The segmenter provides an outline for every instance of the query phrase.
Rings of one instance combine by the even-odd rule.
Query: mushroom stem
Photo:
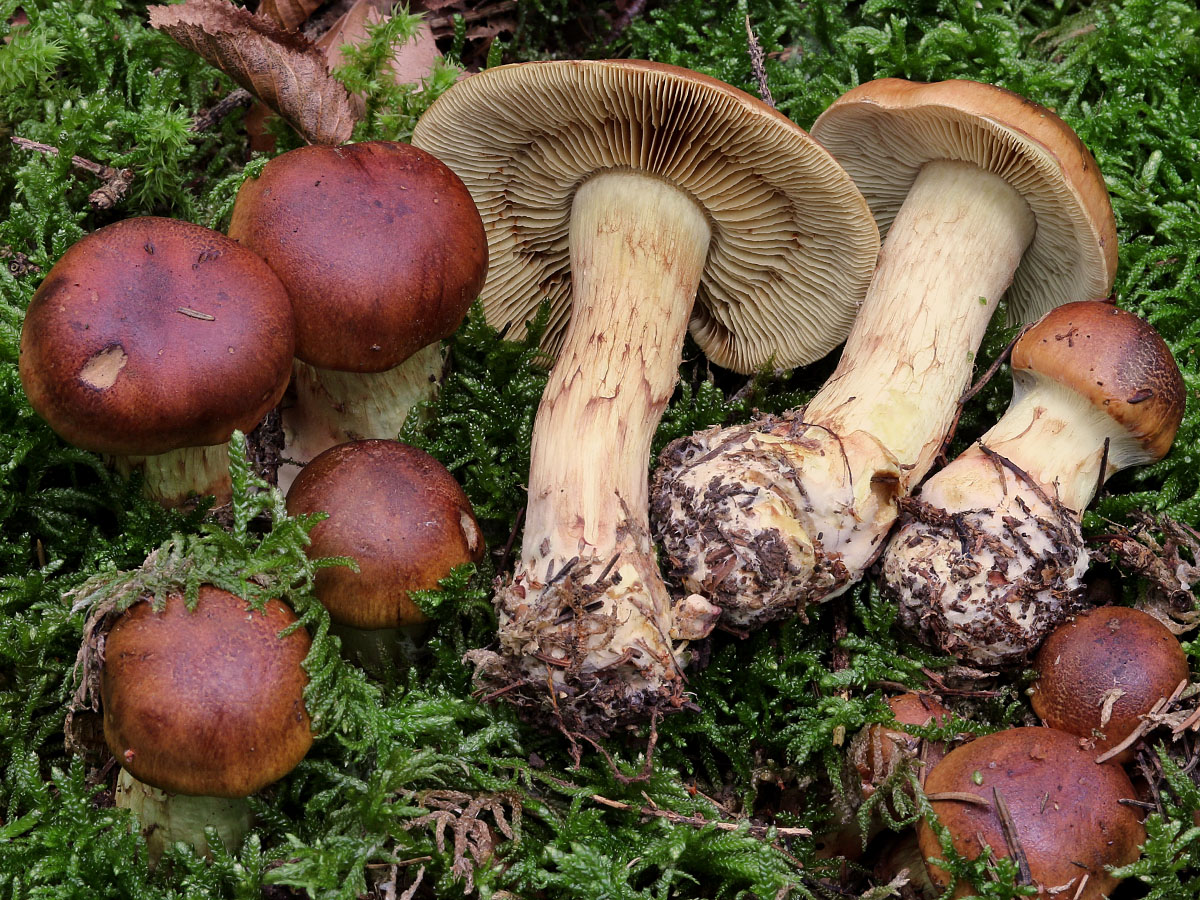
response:
[[[172,794],[137,780],[126,769],[121,769],[117,782],[114,802],[117,807],[131,810],[147,842],[150,868],[155,867],[166,848],[178,842],[189,844],[200,856],[210,856],[211,852],[205,832],[206,827],[213,827],[227,851],[235,852],[252,825],[253,819],[247,799]]]
[[[550,375],[534,426],[528,505],[522,552],[515,574],[499,594],[501,642],[513,678],[530,683],[543,698],[549,676],[560,712],[574,693],[592,692],[589,704],[604,706],[610,697],[619,713],[680,699],[679,661],[672,637],[698,637],[711,627],[711,621],[681,628],[675,623],[649,535],[647,467],[652,436],[676,382],[682,344],[711,236],[706,214],[689,195],[658,178],[628,171],[597,174],[579,188],[573,202],[570,237],[574,308],[562,352]]]
[[[279,488],[286,492],[301,469],[292,463],[306,463],[330,447],[349,441],[374,438],[395,440],[414,405],[434,399],[445,362],[439,341],[419,350],[399,365],[381,372],[349,372],[315,367],[298,359],[294,360],[292,386],[286,399],[292,401],[282,411],[285,440],[284,455],[290,462],[279,466]]]
[[[655,502],[664,544],[685,588],[713,597],[731,623],[748,626],[779,617],[839,593],[862,576],[898,514],[896,501],[927,473],[950,425],[971,375],[975,353],[997,302],[1007,288],[1035,229],[1034,217],[1022,195],[1001,178],[966,162],[933,161],[923,166],[889,230],[875,275],[835,373],[806,408],[752,425],[704,432],[667,449]]]
[[[1014,396],[1005,414],[979,441],[983,446],[1018,465],[1049,496],[1080,517],[1103,482],[1120,469],[1150,461],[1134,437],[1108,415],[1072,389],[1053,380],[1019,372],[1014,375]],[[943,491],[954,492],[947,500],[969,504],[961,508],[992,506],[1000,499],[996,467],[977,445],[968,451],[967,459],[979,458],[975,465],[983,470],[989,487],[976,496],[970,496],[978,483],[966,477],[944,482]]]
[[[143,479],[143,494],[164,506],[172,508],[184,505],[190,497],[213,495],[216,507],[230,502],[232,489],[229,471],[228,443],[219,445],[186,447],[160,454],[143,456],[125,455],[113,455],[108,458],[118,473],[127,478],[135,471],[141,471]]]
[[[429,630],[429,623],[423,622],[389,628],[361,628],[332,622],[328,632],[340,639],[342,656],[374,674],[392,673],[409,668],[428,653],[423,641]]]

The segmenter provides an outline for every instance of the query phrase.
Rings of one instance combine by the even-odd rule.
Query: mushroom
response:
[[[241,598],[211,585],[202,585],[194,611],[189,611],[182,594],[171,594],[157,613],[148,600],[135,603],[117,619],[106,637],[101,682],[105,741],[122,769],[116,795],[117,806],[132,809],[146,837],[152,866],[167,847],[177,842],[189,843],[200,855],[210,853],[204,829],[212,825],[230,852],[239,846],[253,819],[246,798],[290,772],[306,754],[313,740],[303,695],[309,679],[302,666],[311,644],[303,628],[280,634],[296,625],[296,615],[278,599],[269,601],[261,612],[251,610]]]
[[[866,197],[885,236],[879,266],[834,373],[806,407],[744,426],[706,431],[668,446],[656,477],[652,511],[674,576],[690,591],[701,593],[723,608],[723,622],[751,627],[835,596],[862,577],[898,515],[897,499],[908,494],[930,469],[953,422],[972,373],[974,355],[998,300],[1006,294],[1012,320],[1032,320],[1053,305],[1108,293],[1116,263],[1114,221],[1103,182],[1088,152],[1067,125],[1047,110],[999,88],[964,80],[925,85],[888,78],[859,86],[836,101],[814,124],[813,133],[848,170]]]
[[[839,802],[833,805],[836,817],[832,828],[814,838],[815,853],[821,858],[845,857],[858,860],[868,844],[887,827],[884,816],[878,806],[873,808],[864,833],[860,811],[862,802],[873,796],[889,777],[906,761],[917,760],[921,780],[946,753],[945,743],[939,741],[927,741],[904,730],[905,726],[943,725],[951,712],[931,695],[908,691],[886,700],[895,722],[871,724],[861,729],[849,743],[848,758],[860,778],[859,789],[847,791],[843,798],[849,802],[841,810]],[[911,790],[905,782],[902,789],[911,798]]]
[[[1119,765],[1095,763],[1093,753],[1079,746],[1076,737],[1051,728],[1012,728],[977,739],[954,750],[932,769],[924,785],[939,823],[947,830],[955,852],[974,860],[987,845],[995,856],[1024,858],[1031,883],[1038,887],[1037,897],[1069,897],[1073,900],[1097,900],[1110,894],[1119,881],[1108,868],[1130,864],[1139,858],[1146,833],[1136,811],[1120,801],[1134,799],[1133,785]],[[917,825],[921,854],[928,859],[944,858],[937,833],[926,819]],[[932,862],[928,873],[941,892],[949,886],[950,874]],[[958,884],[954,897],[972,895],[970,884]]]
[[[306,146],[280,155],[265,165],[259,178],[246,180],[237,195],[228,234],[263,257],[283,282],[296,312],[296,354],[293,393],[283,411],[286,459],[302,464],[330,446],[355,439],[396,437],[411,407],[434,396],[444,366],[440,341],[455,332],[481,288],[487,269],[487,248],[479,215],[459,178],[429,153],[403,143],[377,141],[341,146]],[[279,486],[286,491],[298,469],[286,463],[279,472]]]
[[[928,742],[903,730],[903,726],[917,726],[942,725],[950,715],[950,710],[927,694],[908,692],[888,698],[887,704],[895,719],[895,723],[883,723],[866,726],[852,740],[849,748],[850,758],[862,780],[862,797],[869,797],[896,769],[904,759],[919,759],[927,771],[945,756],[945,745],[941,742]]]
[[[687,330],[714,363],[743,372],[808,363],[831,350],[843,337],[875,263],[877,233],[868,209],[850,180],[818,143],[775,110],[728,85],[686,70],[637,60],[533,62],[496,68],[459,82],[434,103],[415,128],[414,142],[434,152],[464,179],[484,217],[493,264],[481,298],[490,322],[517,334],[544,301],[550,308],[546,346],[558,354],[535,421],[523,543],[515,572],[498,592],[501,653],[475,653],[482,677],[569,730],[606,732],[615,722],[682,705],[683,642],[707,635],[717,612],[700,597],[687,597],[673,609],[649,536],[647,471],[651,439],[674,386]]]
[[[215,495],[218,506],[230,499],[227,442],[234,430],[250,431],[279,400],[287,385],[294,343],[291,308],[283,286],[261,259],[225,236],[200,226],[165,218],[145,217],[120,221],[89,234],[68,249],[35,292],[24,321],[20,350],[20,377],[33,409],[64,439],[77,447],[106,454],[121,473],[142,472],[146,494],[168,506],[180,505],[192,494]]]
[[[1132,314],[1098,301],[1083,301],[1053,309],[1015,343],[1011,358],[1015,394],[1006,413],[980,440],[923,485],[919,497],[905,499],[902,522],[883,557],[883,587],[900,605],[899,622],[927,642],[980,665],[1000,665],[1022,661],[1078,605],[1089,558],[1081,533],[1081,514],[1103,482],[1117,470],[1158,460],[1167,453],[1182,418],[1185,388],[1169,349],[1149,324]]]
[[[1034,710],[1047,725],[1087,739],[1101,756],[1124,743],[1139,727],[1142,717],[1190,677],[1187,657],[1175,636],[1152,615],[1134,608],[1111,606],[1086,611],[1056,628],[1044,642],[1034,661],[1038,679],[1032,687],[1031,702]],[[1137,746],[1131,745],[1110,758],[1121,764],[1132,761]]]
[[[390,440],[362,440],[334,446],[314,458],[294,481],[287,495],[288,515],[329,513],[311,532],[308,553],[313,558],[343,556],[355,559],[359,572],[342,565],[318,570],[314,592],[329,611],[336,633],[351,656],[376,668],[410,657],[428,619],[410,598],[411,591],[432,589],[458,565],[482,560],[486,548],[468,498],[450,473],[432,456],[414,447]]]

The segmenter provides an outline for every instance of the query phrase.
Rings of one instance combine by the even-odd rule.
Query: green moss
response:
[[[503,705],[481,704],[461,653],[491,641],[493,561],[464,569],[418,600],[435,619],[432,654],[380,684],[345,665],[310,599],[302,550],[305,523],[289,520],[246,471],[232,531],[164,511],[114,478],[96,456],[66,447],[28,409],[15,371],[23,309],[51,264],[83,234],[119,216],[167,213],[220,227],[249,158],[238,111],[204,134],[189,131],[192,115],[224,97],[234,86],[145,25],[141,5],[118,0],[21,0],[31,22],[0,51],[0,130],[60,147],[59,157],[0,147],[0,897],[262,897],[265,891],[304,890],[312,897],[358,897],[393,876],[401,891],[421,874],[424,896],[526,897],[821,896],[821,876],[839,878],[839,866],[816,858],[811,842],[744,827],[736,832],[698,823],[755,813],[777,825],[821,828],[844,783],[844,743],[858,726],[888,719],[882,697],[894,685],[920,686],[951,662],[912,646],[892,628],[893,613],[870,587],[799,621],[744,639],[720,634],[707,650],[708,666],[690,675],[697,707],[659,724],[656,764],[648,780],[628,783],[642,769],[648,734],[612,741],[577,767],[558,738],[533,731]],[[1164,462],[1117,477],[1098,504],[1096,514],[1119,520],[1132,507],[1146,507],[1200,528],[1200,11],[1180,0],[766,0],[720,5],[699,0],[652,4],[608,52],[599,19],[570,21],[571,4],[556,0],[520,5],[519,35],[505,47],[528,58],[557,53],[546,41],[591,40],[597,51],[651,57],[711,73],[754,91],[743,19],[748,13],[767,56],[767,75],[779,108],[804,126],[848,86],[885,74],[922,79],[969,77],[1005,86],[1055,108],[1091,147],[1106,174],[1122,239],[1115,294],[1119,304],[1148,316],[1172,346],[1183,369],[1190,401],[1175,451]],[[318,641],[311,699],[326,734],[302,767],[258,800],[259,828],[237,855],[221,854],[210,864],[179,849],[153,877],[145,873],[141,838],[105,803],[102,775],[71,759],[61,744],[82,618],[62,596],[94,578],[140,565],[156,547],[190,561],[181,571],[216,575],[247,592],[277,590],[296,602]],[[534,342],[504,343],[476,311],[449,345],[453,374],[426,424],[414,420],[404,436],[438,456],[464,482],[494,550],[514,536],[528,470],[528,443],[548,364]],[[782,379],[764,375],[750,384],[712,371],[692,353],[655,442],[799,402],[822,380],[830,363]],[[1148,820],[1147,858],[1127,871],[1152,898],[1194,896],[1200,853],[1192,783],[1169,758],[1163,812]],[[340,77],[369,98],[359,137],[404,137],[450,71],[435,75],[432,89],[416,94],[381,77],[381,62],[412,25],[398,16],[352,58]],[[110,212],[87,205],[97,181],[71,168],[70,154],[136,171],[126,199]],[[970,727],[983,731],[1020,721],[1028,711],[1018,686],[973,705]],[[1004,371],[965,411],[958,444],[978,436],[1007,401]],[[1012,896],[1011,866],[1003,861],[950,862],[986,896]],[[993,326],[979,360],[994,357],[1012,332]],[[18,0],[0,1],[0,33]]]

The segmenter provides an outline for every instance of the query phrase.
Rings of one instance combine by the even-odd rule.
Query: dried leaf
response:
[[[387,20],[379,11],[377,0],[356,0],[353,6],[315,43],[325,54],[330,68],[334,69],[346,62],[340,47],[346,45],[359,45],[368,39],[367,26],[379,24]],[[431,28],[426,20],[421,20],[415,37],[397,48],[389,65],[397,84],[417,83],[430,75],[436,63],[441,57]]]
[[[209,61],[276,111],[310,143],[339,144],[349,139],[356,120],[345,86],[331,77],[322,52],[310,41],[297,33],[287,32],[274,23],[221,0],[187,0],[182,5],[149,7],[150,24]]]
[[[268,18],[290,31],[296,31],[306,22],[315,10],[321,6],[322,0],[262,0],[258,10],[258,15]]]

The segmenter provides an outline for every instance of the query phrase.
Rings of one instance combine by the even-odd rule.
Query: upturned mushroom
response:
[[[49,272],[32,299],[22,330],[19,368],[23,386],[35,411],[65,440],[78,447],[107,455],[122,474],[141,471],[146,494],[168,506],[181,505],[191,495],[214,495],[219,506],[231,495],[227,442],[234,430],[250,431],[279,400],[287,386],[294,343],[291,306],[282,284],[261,259],[225,236],[201,226],[166,218],[144,217],[120,221],[92,232],[71,247]]]
[[[1041,646],[1033,665],[1039,676],[1032,687],[1031,705],[1045,724],[1083,738],[1103,757],[1135,735],[1144,715],[1191,677],[1187,657],[1176,637],[1152,615],[1134,608],[1111,606],[1085,611],[1055,629]],[[1137,747],[1135,743],[1110,756],[1116,764],[1132,761]]]
[[[375,141],[341,146],[305,146],[274,158],[238,191],[228,234],[260,255],[281,279],[296,311],[296,358],[293,387],[283,411],[286,459],[303,464],[330,446],[352,440],[396,437],[411,407],[434,396],[444,367],[440,341],[455,332],[479,292],[487,270],[487,247],[478,211],[459,178],[429,153],[404,143]],[[279,471],[279,486],[286,491],[298,469],[287,462]]]
[[[1168,452],[1184,411],[1184,386],[1168,346],[1146,321],[1100,301],[1083,301],[1053,309],[1017,341],[1010,356],[1015,391],[1006,414],[969,449],[927,481],[917,497],[904,500],[902,521],[883,558],[883,588],[900,606],[900,622],[927,643],[981,665],[1022,662],[1057,624],[1078,607],[1089,558],[1081,532],[1081,514],[1101,485],[1118,470],[1159,460]]]
[[[1069,897],[1079,900],[1099,900],[1110,895],[1119,881],[1108,869],[1137,861],[1146,834],[1136,810],[1120,801],[1134,799],[1134,789],[1123,769],[1113,764],[1096,764],[1093,752],[1080,747],[1075,736],[1049,728],[1013,728],[982,737],[951,751],[930,773],[924,785],[939,823],[947,829],[955,852],[974,860],[987,846],[996,857],[1018,856],[1038,898]],[[944,859],[940,842],[930,822],[923,820],[918,826],[919,849],[926,860]],[[928,873],[941,892],[949,886],[950,874],[932,862]],[[971,884],[957,884],[954,897],[971,896]]]
[[[516,569],[498,594],[501,651],[475,654],[484,679],[569,730],[606,731],[616,721],[682,705],[683,642],[707,635],[718,611],[698,596],[673,605],[660,574],[648,528],[647,468],[651,438],[676,382],[684,335],[688,330],[713,363],[743,372],[807,363],[827,353],[843,338],[875,264],[877,232],[866,205],[848,177],[820,145],[772,108],[719,81],[674,67],[634,60],[535,62],[493,69],[459,82],[434,103],[415,128],[414,142],[442,158],[466,183],[484,218],[492,264],[482,298],[490,322],[518,334],[544,301],[551,307],[545,346],[558,354],[536,418],[523,543]]]
[[[1107,294],[1116,264],[1115,226],[1105,186],[1091,156],[1068,126],[1051,112],[1002,89],[969,81],[922,84],[886,79],[862,85],[837,100],[813,125],[813,133],[856,179],[885,235],[878,268],[833,375],[806,407],[741,427],[710,430],[678,441],[664,450],[654,486],[653,517],[673,574],[687,590],[702,594],[723,608],[723,621],[746,628],[800,612],[807,604],[835,596],[863,576],[898,515],[897,499],[907,495],[928,472],[956,415],[982,336],[1000,298],[1006,296],[1012,321],[1031,321],[1056,304]]]
[[[322,512],[329,514],[311,530],[308,554],[313,557],[351,557],[360,571],[343,566],[320,569],[316,575],[314,593],[329,611],[335,629],[349,655],[376,668],[411,657],[427,619],[410,597],[412,591],[432,589],[456,566],[483,559],[485,544],[467,496],[443,465],[424,451],[393,440],[362,440],[331,447],[310,462],[293,483],[286,497],[289,516]]]
[[[279,635],[296,624],[296,615],[280,601],[269,601],[262,612],[251,611],[241,598],[209,585],[201,586],[194,611],[189,611],[181,594],[170,595],[159,613],[146,601],[137,602],[117,619],[105,639],[101,686],[105,741],[122,769],[117,788],[116,805],[133,810],[147,841],[152,866],[167,847],[179,841],[189,844],[201,855],[211,852],[203,829],[214,826],[225,848],[235,851],[253,821],[247,798],[290,772],[306,754],[314,739],[302,695],[309,679],[302,666],[311,642],[303,628]]]

